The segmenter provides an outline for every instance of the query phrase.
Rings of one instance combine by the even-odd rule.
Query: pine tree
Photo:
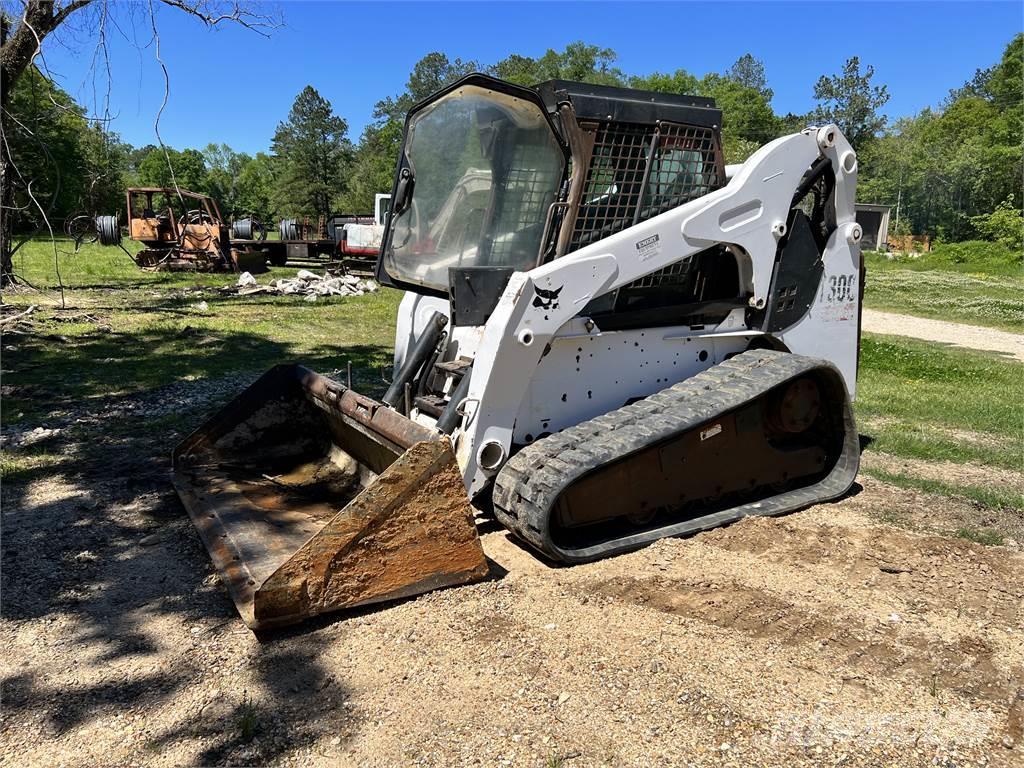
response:
[[[853,56],[846,61],[841,74],[828,77],[821,76],[814,87],[814,96],[818,103],[816,116],[819,121],[836,123],[854,148],[859,149],[876,137],[886,124],[887,118],[878,112],[890,99],[886,85],[872,87],[871,80],[874,74],[874,67],[868,64],[861,74],[859,57]]]
[[[325,99],[311,86],[307,85],[295,99],[287,120],[279,124],[273,138],[272,151],[277,160],[279,172],[275,197],[279,211],[286,214],[307,215],[329,214],[333,202],[345,189],[345,172],[351,161],[353,150],[347,135],[348,126],[345,120],[334,114],[330,102]]]

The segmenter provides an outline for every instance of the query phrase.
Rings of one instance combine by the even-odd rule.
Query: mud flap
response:
[[[488,570],[460,473],[448,440],[370,399],[299,366],[279,366],[271,370],[178,446],[173,453],[173,483],[244,620],[252,630],[293,623],[317,614],[409,596],[486,577]]]

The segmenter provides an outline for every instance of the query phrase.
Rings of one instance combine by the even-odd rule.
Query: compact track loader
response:
[[[720,137],[721,113],[711,100],[558,81],[527,88],[472,74],[415,107],[409,115],[376,272],[379,282],[406,291],[398,313],[394,380],[379,402],[298,366],[276,367],[174,450],[174,482],[249,626],[258,628],[482,578],[488,571],[473,521],[477,513],[492,515],[517,538],[553,562],[580,563],[637,548],[662,537],[692,533],[753,515],[776,515],[843,495],[854,481],[860,455],[851,404],[856,381],[863,268],[854,211],[857,156],[834,124],[773,140],[739,166],[725,166]]]

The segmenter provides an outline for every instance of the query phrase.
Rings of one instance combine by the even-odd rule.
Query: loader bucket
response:
[[[488,571],[463,482],[447,438],[415,423],[381,404],[300,366],[276,366],[180,444],[173,452],[173,483],[246,624],[254,630],[297,622],[321,613],[399,598],[482,579]]]

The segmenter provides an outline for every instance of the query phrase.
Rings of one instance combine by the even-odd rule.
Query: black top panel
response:
[[[568,101],[572,104],[578,121],[589,120],[649,124],[664,121],[718,129],[721,125],[721,110],[716,108],[713,98],[671,94],[628,88],[606,86],[560,80],[551,80],[532,86],[540,95],[547,109],[552,113],[556,111],[559,102]]]

